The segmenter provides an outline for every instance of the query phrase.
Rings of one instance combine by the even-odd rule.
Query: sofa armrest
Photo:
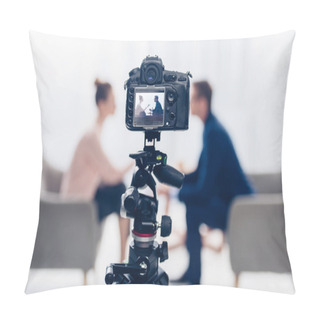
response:
[[[96,208],[94,202],[84,201],[78,201],[61,199],[57,194],[45,192],[41,194],[40,203],[40,211],[37,235],[31,266],[33,268],[80,268],[84,270],[88,270],[93,267],[95,259],[97,245],[100,235],[100,226],[98,225]]]
[[[235,207],[239,207],[247,205],[252,206],[257,205],[255,204],[264,205],[274,204],[283,205],[283,199],[282,194],[276,193],[256,193],[258,194],[243,195],[237,196],[234,200],[230,208]]]
[[[245,271],[291,272],[286,246],[284,212],[282,194],[257,194],[248,196],[242,196],[235,199],[231,206],[228,229],[228,236],[230,248],[230,257],[232,269],[236,273]]]

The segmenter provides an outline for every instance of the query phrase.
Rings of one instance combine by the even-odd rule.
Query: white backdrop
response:
[[[1,300],[0,317],[6,319],[32,318],[39,319],[80,319],[123,318],[140,319],[147,316],[153,319],[177,318],[216,319],[318,319],[320,315],[318,306],[320,282],[319,235],[320,216],[319,191],[320,172],[319,168],[320,158],[319,140],[320,134],[319,88],[320,60],[318,1],[271,0],[265,1],[248,0],[202,1],[162,1],[156,4],[149,1],[120,1],[111,3],[104,1],[44,1],[44,0],[0,2],[0,91],[1,199],[0,204]],[[291,261],[296,292],[294,296],[267,292],[211,286],[163,288],[152,286],[111,287],[101,286],[77,287],[25,296],[24,291],[29,269],[38,220],[41,161],[41,140],[40,117],[33,65],[28,34],[29,29],[67,36],[129,40],[180,40],[247,37],[265,35],[291,29],[297,30],[291,63],[284,120],[283,160],[282,165],[288,251]],[[137,17],[154,17],[155,9],[160,20],[152,25]]]
[[[214,112],[225,126],[230,134],[243,167],[248,172],[276,172],[281,170],[282,125],[284,101],[286,89],[286,77],[289,65],[290,50],[294,33],[290,32],[258,38],[237,40],[148,42],[134,41],[129,42],[68,38],[53,36],[32,32],[30,37],[37,71],[43,122],[43,150],[45,159],[55,166],[65,170],[69,164],[78,141],[86,129],[95,119],[97,110],[94,99],[95,93],[94,81],[97,77],[112,84],[116,98],[117,112],[105,125],[102,140],[107,153],[116,165],[122,166],[128,159],[128,153],[140,150],[143,145],[142,135],[127,131],[124,124],[125,102],[125,92],[123,86],[130,70],[140,65],[146,55],[157,55],[162,58],[166,69],[184,72],[190,70],[193,75],[192,81],[207,80],[212,84],[214,91],[212,102]],[[182,160],[187,167],[192,168],[196,166],[202,144],[202,124],[198,119],[190,118],[190,129],[186,132],[166,132],[162,134],[161,149],[168,153],[169,159],[174,164]]]

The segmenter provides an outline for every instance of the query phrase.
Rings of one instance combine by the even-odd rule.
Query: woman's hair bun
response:
[[[102,84],[102,82],[98,79],[100,78],[96,78],[95,83],[94,81],[95,86],[98,86]]]

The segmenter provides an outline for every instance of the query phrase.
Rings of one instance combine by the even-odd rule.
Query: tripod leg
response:
[[[169,280],[168,276],[165,272],[161,277],[158,282],[159,285],[168,285],[169,281]]]
[[[158,270],[158,274],[156,279],[152,282],[153,284],[164,285],[168,285],[169,283],[169,278],[167,274],[163,269],[159,267]]]

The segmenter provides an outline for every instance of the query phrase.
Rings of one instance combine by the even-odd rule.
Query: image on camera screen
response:
[[[134,111],[133,126],[140,127],[144,127],[163,126],[164,120],[164,113],[165,91],[163,87],[162,89],[158,89],[154,91],[144,91],[136,90],[135,95]]]

